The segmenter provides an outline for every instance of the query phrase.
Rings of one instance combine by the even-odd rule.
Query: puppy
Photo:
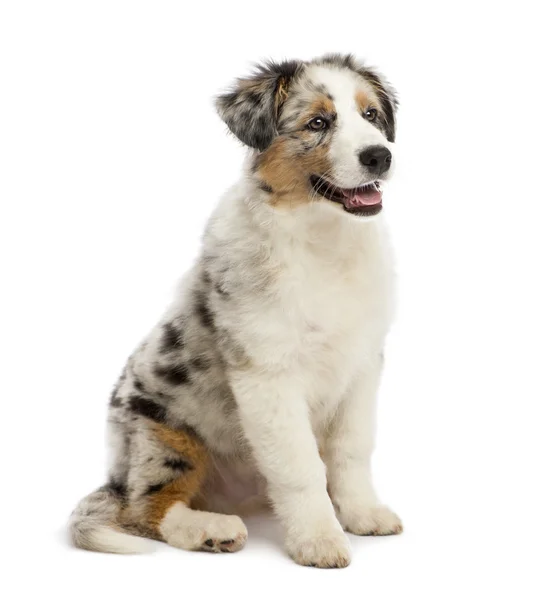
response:
[[[110,399],[109,428],[112,457],[107,484],[81,501],[71,517],[70,528],[74,544],[85,549],[123,553],[142,551],[147,543],[142,537],[162,540],[178,548],[232,553],[244,547],[248,533],[240,516],[265,506],[272,508],[284,527],[287,551],[298,564],[342,568],[350,563],[350,546],[344,531],[359,535],[384,535],[401,533],[401,520],[378,500],[371,481],[370,460],[373,448],[375,403],[382,366],[384,341],[393,314],[393,278],[391,253],[382,218],[382,184],[391,177],[397,101],[394,91],[381,75],[349,56],[328,55],[309,62],[266,63],[217,99],[217,111],[234,135],[250,149],[241,178],[223,197],[207,225],[199,258],[183,281],[174,303],[129,359]]]

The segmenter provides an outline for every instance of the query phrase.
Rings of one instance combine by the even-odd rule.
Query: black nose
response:
[[[361,164],[365,166],[369,171],[371,173],[378,176],[388,171],[391,165],[392,155],[390,151],[384,146],[376,145],[374,146],[370,146],[361,152],[360,151],[359,158]]]

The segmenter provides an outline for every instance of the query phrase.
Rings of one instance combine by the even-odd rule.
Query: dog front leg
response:
[[[238,405],[244,432],[252,448],[259,470],[267,480],[269,496],[275,511],[282,522],[285,530],[287,550],[292,558],[300,564],[327,568],[348,566],[350,559],[349,542],[337,519],[327,491],[325,467],[319,455],[317,444],[310,424],[307,404],[303,391],[290,375],[251,370],[233,376],[233,389]]]
[[[365,369],[361,370],[344,398],[331,426],[326,444],[326,463],[328,471],[328,483],[329,491],[339,519],[342,525],[347,531],[359,535],[387,535],[401,533],[402,524],[398,516],[387,507],[379,502],[373,485],[371,471],[371,456],[374,448],[375,428],[376,398],[380,380],[383,359],[379,353],[377,359]]]

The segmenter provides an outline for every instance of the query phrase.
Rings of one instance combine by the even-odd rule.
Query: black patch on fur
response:
[[[134,395],[130,397],[130,409],[134,413],[159,423],[165,423],[167,419],[167,413],[166,409],[149,398],[139,395]]]
[[[302,67],[303,63],[296,61],[285,61],[280,63],[269,62],[257,66],[252,76],[238,81],[234,90],[217,98],[216,105],[219,114],[234,135],[245,144],[262,151],[266,149],[277,135],[277,116],[276,95],[278,88],[282,83],[286,88]]]
[[[110,406],[115,407],[121,406],[122,402],[120,397],[118,397],[117,391],[115,388],[110,398]]]
[[[160,349],[160,353],[168,353],[180,349],[184,347],[184,340],[182,331],[172,323],[166,323],[163,327],[163,333],[161,338]]]
[[[214,330],[214,316],[210,310],[208,306],[208,299],[206,295],[201,292],[197,292],[195,300],[195,311],[201,322],[207,329]]]
[[[189,372],[187,366],[183,364],[176,364],[167,366],[158,365],[154,367],[154,374],[163,379],[168,383],[174,385],[179,385],[186,384],[190,382]]]
[[[193,469],[192,465],[188,462],[182,459],[173,459],[167,458],[164,462],[164,466],[174,471],[179,472],[184,472]]]
[[[146,390],[143,384],[140,379],[136,378],[135,377],[133,384],[136,389],[137,390],[142,393],[146,393]]]
[[[157,483],[159,484],[155,484],[148,486],[145,492],[145,495],[149,495],[154,494],[162,490],[166,483]]]
[[[258,184],[259,188],[263,191],[267,193],[273,193],[274,190],[273,189],[269,184],[263,181],[260,181]]]
[[[126,497],[127,493],[127,488],[125,484],[116,480],[112,477],[106,487],[107,489],[115,495],[121,498]]]

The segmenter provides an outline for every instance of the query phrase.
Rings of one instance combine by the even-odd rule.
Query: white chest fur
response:
[[[381,351],[393,310],[393,284],[391,252],[381,219],[365,222],[322,204],[283,214],[275,214],[269,228],[271,254],[268,267],[272,275],[271,293],[249,298],[239,326],[241,341],[256,363],[271,369],[287,370],[302,381],[313,413],[332,409],[361,365]]]

